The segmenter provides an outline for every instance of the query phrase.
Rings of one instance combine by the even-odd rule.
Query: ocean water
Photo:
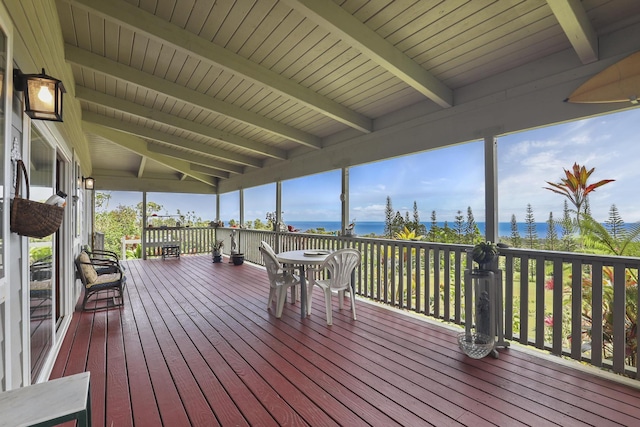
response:
[[[327,231],[331,231],[335,232],[340,230],[341,224],[339,221],[288,221],[287,224],[293,226],[303,232],[310,229],[314,229],[323,228]],[[374,234],[381,237],[384,233],[385,222],[357,222],[354,231],[356,235],[365,235]],[[511,234],[511,222],[501,222],[499,225],[499,237],[509,237]],[[536,224],[536,230],[539,238],[544,238],[547,234],[547,225],[544,221]],[[527,223],[518,223],[518,230],[521,237],[526,235]],[[484,222],[477,222],[481,234],[485,233],[485,226]],[[428,231],[430,229],[431,223],[423,223]],[[556,228],[558,235],[561,235],[561,229],[558,225]],[[444,222],[437,222],[440,227],[444,227]],[[449,221],[449,227],[453,228],[453,223]]]

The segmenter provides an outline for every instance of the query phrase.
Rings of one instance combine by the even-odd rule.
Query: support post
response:
[[[349,203],[349,168],[345,166],[342,170],[342,179],[340,199],[341,201],[341,235],[345,236],[346,232],[346,227],[350,224],[349,213],[350,208]]]
[[[245,223],[244,218],[244,189],[241,188],[239,191],[239,227],[243,228]]]
[[[146,252],[147,244],[147,227],[148,223],[147,212],[147,192],[143,190],[142,197],[142,224],[141,245],[142,259],[145,260],[147,259],[147,250]]]
[[[497,160],[497,138],[494,136],[484,137],[485,171],[485,239],[492,242],[497,242],[499,237],[498,224],[498,193]]]
[[[276,252],[281,252],[280,241],[280,237],[279,226],[282,220],[282,182],[277,180],[276,185],[276,222],[275,247]]]

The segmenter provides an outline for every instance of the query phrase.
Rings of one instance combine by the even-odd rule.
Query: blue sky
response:
[[[595,169],[590,182],[613,178],[617,181],[596,189],[590,199],[592,214],[600,221],[606,221],[611,204],[615,204],[626,223],[640,221],[640,200],[637,189],[640,178],[640,143],[637,130],[640,119],[640,108],[634,108],[629,111],[498,137],[499,221],[509,222],[513,213],[519,222],[524,222],[527,204],[531,203],[536,221],[545,222],[552,211],[555,219],[562,217],[563,197],[544,189],[547,181],[557,182],[564,176],[563,168],[570,169],[575,161]],[[459,209],[466,215],[467,206],[472,208],[476,221],[484,221],[483,141],[477,141],[446,148],[350,168],[350,217],[359,221],[384,221],[386,198],[390,195],[394,210],[413,212],[413,202],[417,202],[421,220],[427,223],[434,209],[439,221],[452,221]],[[282,182],[284,221],[340,221],[340,170],[325,173]],[[192,211],[204,220],[215,220],[215,196],[149,193],[146,199],[163,205],[167,214]],[[275,210],[275,183],[245,190],[245,220],[265,219],[266,212]],[[221,219],[226,223],[231,219],[239,219],[238,192],[221,196]],[[120,204],[133,205],[141,201],[141,193],[111,192],[110,209]]]

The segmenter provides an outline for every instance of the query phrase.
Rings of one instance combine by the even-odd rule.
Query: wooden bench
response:
[[[0,393],[0,426],[38,426],[43,427],[54,426],[66,421],[77,420],[77,427],[91,427],[90,382],[90,372],[84,372],[78,374],[24,387]]]
[[[180,256],[180,247],[179,245],[174,243],[169,243],[171,244],[166,244],[161,247],[162,255],[162,259],[164,259],[168,257],[174,257],[179,258]]]
[[[151,241],[146,243],[146,248],[155,248],[152,254],[156,255],[160,254],[164,260],[167,257],[180,257],[180,240],[164,240],[162,241]]]

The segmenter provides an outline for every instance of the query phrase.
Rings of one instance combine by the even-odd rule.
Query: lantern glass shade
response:
[[[83,177],[84,184],[84,188],[87,190],[94,190],[95,182],[94,178],[92,177]]]
[[[35,74],[27,75],[18,73],[17,78],[22,81],[16,81],[16,88],[19,88],[25,92],[25,113],[33,119],[56,121],[62,122],[63,98],[65,91],[64,87],[61,81],[45,74],[44,68],[41,74]]]

